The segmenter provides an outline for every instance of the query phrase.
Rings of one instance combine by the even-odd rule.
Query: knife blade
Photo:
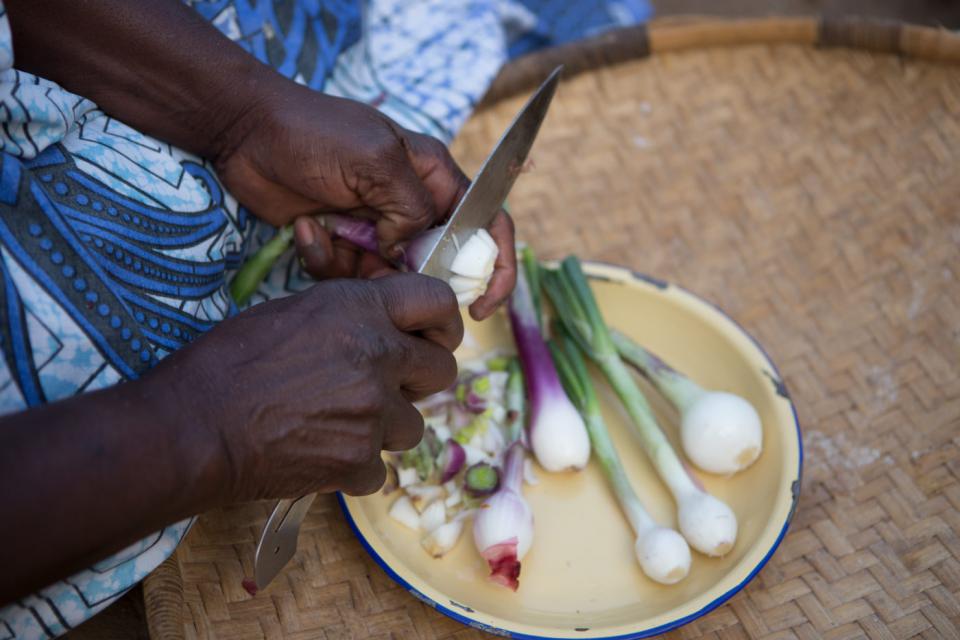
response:
[[[451,274],[449,269],[459,249],[474,232],[489,225],[500,210],[524,165],[554,96],[562,70],[561,66],[555,68],[516,116],[484,163],[461,200],[445,224],[443,231],[416,271],[447,281]]]
[[[264,527],[255,553],[254,572],[254,581],[258,590],[266,587],[284,568],[296,553],[300,528],[317,494],[312,492],[295,500],[283,499],[278,501]]]
[[[416,271],[447,281],[451,275],[450,268],[459,248],[476,231],[487,226],[494,220],[522,169],[555,93],[562,70],[562,65],[553,71],[522,108],[495,146],[461,200],[446,222],[440,235]],[[294,500],[286,499],[278,501],[265,525],[256,549],[254,567],[254,581],[258,589],[263,589],[277,576],[296,553],[300,527],[316,496],[315,492]]]

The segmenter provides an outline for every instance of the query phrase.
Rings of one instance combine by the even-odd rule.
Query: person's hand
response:
[[[276,227],[295,221],[295,242],[306,269],[316,278],[367,276],[385,271],[390,265],[380,256],[362,251],[344,240],[332,240],[328,234],[309,214],[336,212],[366,217],[376,221],[382,256],[396,258],[403,242],[448,217],[470,184],[440,140],[406,130],[372,107],[350,100],[328,96],[285,81],[275,85],[265,98],[236,121],[223,138],[223,146],[216,159],[219,175],[229,190],[256,214]],[[514,288],[516,273],[513,224],[505,212],[501,212],[489,229],[501,252],[486,294],[471,305],[471,313],[477,320],[489,316]]]
[[[453,292],[439,280],[415,274],[395,274],[372,280],[329,280],[295,296],[261,304],[225,321],[186,348],[165,359],[153,373],[180,398],[197,398],[187,418],[219,442],[219,461],[212,463],[214,482],[224,482],[228,500],[293,497],[312,491],[342,490],[353,495],[377,491],[386,477],[380,450],[402,450],[415,446],[422,436],[423,418],[412,402],[451,386],[458,370],[452,352],[462,339],[463,327]]]

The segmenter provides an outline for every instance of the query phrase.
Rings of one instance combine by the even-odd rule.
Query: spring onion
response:
[[[672,493],[677,504],[680,531],[693,548],[709,556],[722,556],[731,550],[736,539],[737,527],[736,517],[728,505],[706,492],[694,479],[678,457],[657,423],[647,402],[618,353],[577,258],[572,256],[564,260],[559,270],[546,272],[543,279],[545,288],[564,327],[577,344],[601,369],[630,415],[632,424],[643,448],[660,476]]]
[[[510,323],[522,366],[530,405],[529,431],[528,436],[531,448],[537,460],[547,471],[556,472],[581,469],[587,464],[590,454],[590,442],[583,420],[564,390],[542,334],[539,315],[525,268],[519,268],[517,282],[509,304]]]
[[[550,345],[560,375],[568,394],[583,416],[590,436],[593,452],[616,495],[621,507],[636,535],[634,550],[637,559],[644,573],[654,581],[664,584],[675,584],[688,575],[691,561],[689,546],[683,537],[673,529],[658,525],[647,512],[630,484],[621,461],[608,434],[600,409],[600,405],[579,349],[568,339],[559,343],[552,341]]]
[[[481,229],[472,235],[460,246],[451,266],[452,276],[448,282],[456,295],[460,305],[467,305],[483,295],[494,269],[498,251],[495,241],[486,230]],[[274,238],[262,247],[244,264],[230,285],[231,294],[237,304],[242,305],[246,303],[269,272],[276,260],[288,249],[293,236],[293,226],[280,228]],[[366,219],[337,214],[318,215],[318,221],[335,237],[340,237],[367,251],[375,252],[379,250],[375,222]],[[417,270],[424,261],[443,227],[434,227],[425,231],[407,243],[403,248],[403,266],[410,270]]]
[[[684,452],[697,467],[711,473],[730,475],[747,468],[757,459],[762,449],[762,425],[757,412],[749,402],[735,394],[703,388],[621,333],[612,330],[611,336],[623,359],[634,366],[674,405],[681,415],[681,441]]]
[[[490,579],[515,591],[518,587],[522,559],[531,547],[533,539],[533,512],[522,494],[523,472],[526,455],[523,439],[523,427],[526,414],[522,375],[519,365],[514,361],[510,364],[507,389],[508,438],[511,442],[505,457],[505,468],[500,488],[480,506],[474,520],[473,534],[476,547],[491,569]]]
[[[521,443],[515,443],[507,453],[505,476],[502,488],[482,504],[475,519],[473,531],[475,544],[482,556],[488,563],[491,570],[490,579],[515,591],[518,587],[522,559],[530,548],[533,538],[533,512],[521,494],[524,451]]]

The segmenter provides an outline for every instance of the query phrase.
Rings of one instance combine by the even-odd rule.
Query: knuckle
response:
[[[350,461],[353,465],[366,465],[370,464],[378,458],[381,450],[379,444],[375,442],[375,438],[371,433],[369,437],[364,438],[351,450]]]
[[[362,345],[359,350],[361,359],[372,366],[373,370],[367,372],[369,377],[379,379],[382,372],[378,367],[393,353],[398,349],[397,341],[393,340],[381,332],[357,330],[356,341]]]
[[[419,139],[421,142],[425,152],[429,155],[436,158],[449,166],[454,166],[454,163],[446,145],[436,137],[425,135],[421,135]]]
[[[390,162],[396,162],[406,157],[403,141],[390,127],[386,126],[377,129],[377,134],[370,137],[367,143],[366,153],[370,162],[379,164],[385,161]]]
[[[359,383],[358,388],[354,391],[351,404],[353,409],[353,414],[362,416],[373,415],[379,415],[386,406],[386,397],[382,387],[379,383],[378,376],[367,375],[362,377]]]

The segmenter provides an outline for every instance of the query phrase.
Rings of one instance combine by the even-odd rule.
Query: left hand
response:
[[[265,99],[244,114],[228,131],[216,161],[220,178],[237,199],[266,221],[278,227],[295,221],[295,244],[308,272],[316,278],[372,276],[391,269],[385,257],[396,258],[403,242],[448,217],[468,187],[468,180],[440,140],[404,129],[377,110],[359,102],[321,94],[285,80],[272,86]],[[478,320],[489,316],[514,288],[516,273],[513,224],[508,215],[502,211],[488,229],[501,250],[487,292],[470,306],[471,315]],[[376,220],[381,256],[366,252],[343,240],[331,240],[327,231],[309,216],[334,211]]]

